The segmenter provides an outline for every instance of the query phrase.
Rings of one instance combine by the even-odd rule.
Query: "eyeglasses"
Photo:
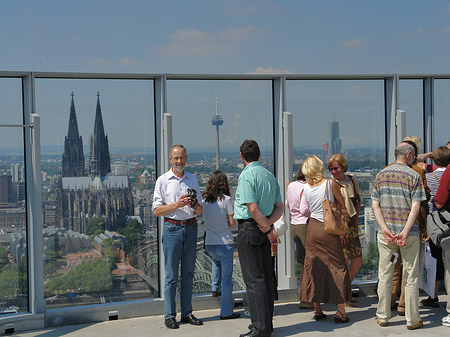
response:
[[[329,171],[336,171],[340,169],[340,167],[331,167],[330,166]]]

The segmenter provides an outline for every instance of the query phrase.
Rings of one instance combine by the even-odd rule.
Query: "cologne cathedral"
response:
[[[97,102],[93,135],[90,138],[90,151],[88,159],[88,175],[86,173],[82,138],[79,134],[74,101],[73,92],[70,109],[68,133],[64,142],[64,151],[62,159],[62,175],[58,185],[57,194],[57,221],[60,227],[86,234],[86,227],[90,218],[104,218],[106,222],[106,230],[114,231],[124,224],[127,215],[133,215],[133,202],[129,176],[112,175],[111,171],[108,138],[104,130],[99,96],[97,92]]]

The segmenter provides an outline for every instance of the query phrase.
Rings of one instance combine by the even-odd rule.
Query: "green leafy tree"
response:
[[[128,221],[128,223],[123,228],[119,228],[118,232],[126,237],[128,244],[131,249],[137,246],[140,239],[141,231],[142,233],[142,227],[141,223],[137,220],[136,219],[132,219]]]
[[[16,266],[10,265],[6,265],[8,266],[3,267],[0,273],[0,297],[2,298],[16,296],[19,291],[19,279],[18,270]]]
[[[102,218],[92,218],[88,220],[88,223],[86,227],[86,234],[90,236],[92,236],[90,235],[96,236],[104,232],[105,230],[105,220]]]

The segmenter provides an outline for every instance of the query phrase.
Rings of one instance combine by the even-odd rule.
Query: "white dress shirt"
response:
[[[152,210],[153,211],[159,206],[171,204],[179,200],[181,196],[187,194],[187,188],[194,189],[197,193],[197,199],[200,204],[202,204],[202,197],[197,178],[192,174],[185,171],[181,179],[175,176],[171,167],[171,169],[157,179],[154,192]],[[187,205],[165,216],[165,217],[176,220],[186,220],[197,216],[194,211],[189,205]]]

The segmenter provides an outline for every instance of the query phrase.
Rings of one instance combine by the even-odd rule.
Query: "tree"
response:
[[[105,230],[105,219],[101,218],[90,218],[86,227],[86,234],[96,236],[104,232]]]
[[[140,239],[140,235],[142,231],[142,225],[138,220],[134,219],[130,219],[127,224],[122,228],[118,228],[118,232],[126,237],[129,247],[132,249],[137,246]]]

